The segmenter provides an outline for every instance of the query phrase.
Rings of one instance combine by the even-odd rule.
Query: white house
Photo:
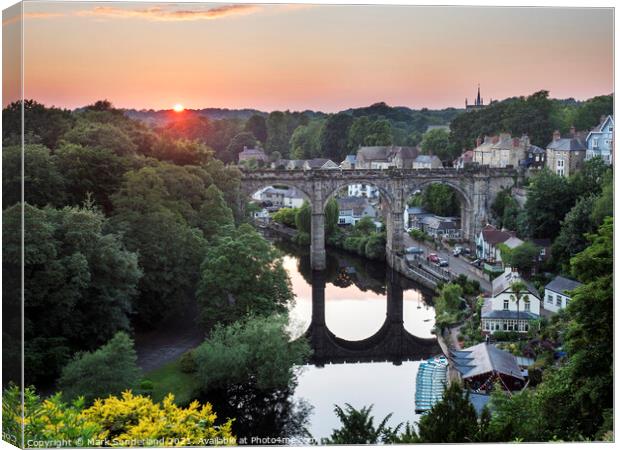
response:
[[[347,225],[355,225],[360,220],[365,217],[369,217],[375,219],[377,214],[375,208],[369,204],[367,199],[363,197],[343,197],[337,199],[339,208],[339,213],[338,224],[342,226]]]
[[[437,216],[433,214],[426,214],[428,215],[418,216],[417,222],[414,226],[414,228],[420,229],[434,238],[461,239],[461,233],[460,222],[458,218]]]
[[[501,255],[498,246],[503,243],[514,237],[515,233],[511,231],[499,230],[491,225],[486,225],[476,238],[476,253],[478,258],[492,263],[501,261]]]
[[[369,184],[352,184],[348,186],[348,196],[365,197],[370,199],[374,199],[379,198],[379,189],[373,185]]]
[[[444,166],[441,161],[437,156],[433,155],[418,155],[414,160],[412,164],[412,169],[427,169],[440,168]]]
[[[556,276],[550,283],[545,286],[545,292],[544,309],[554,312],[557,312],[561,309],[565,309],[572,297],[567,293],[582,285],[577,281],[560,276]]]
[[[540,300],[538,292],[529,282],[525,282],[516,271],[507,268],[502,274],[492,281],[492,297],[485,299],[481,314],[481,324],[482,332],[486,334],[492,334],[498,331],[514,331],[524,333],[528,331],[532,321],[540,318]],[[517,281],[523,281],[526,287],[526,291],[518,303],[515,300],[515,293],[511,286]]]
[[[292,208],[301,207],[303,203],[303,197],[296,189],[292,188],[285,189],[269,186],[256,193],[251,197],[254,199],[263,202],[270,202],[271,206]]]

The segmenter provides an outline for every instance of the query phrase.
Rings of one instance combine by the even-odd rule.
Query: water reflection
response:
[[[414,411],[415,378],[420,359],[432,356],[440,351],[431,332],[434,325],[434,310],[430,304],[433,293],[390,271],[386,265],[330,249],[327,256],[327,269],[322,272],[312,272],[308,253],[288,243],[275,240],[274,244],[285,253],[284,264],[291,280],[297,303],[289,310],[296,337],[305,333],[310,338],[314,353],[312,365],[306,366],[298,379],[294,398],[307,400],[313,410],[307,427],[312,436],[318,439],[329,436],[332,430],[340,425],[334,413],[334,404],[350,403],[357,408],[373,404],[375,417],[381,418],[393,412],[389,425],[394,426],[401,422],[419,420]]]

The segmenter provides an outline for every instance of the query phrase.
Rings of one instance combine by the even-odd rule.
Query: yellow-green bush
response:
[[[99,399],[90,407],[85,409],[83,399],[78,399],[70,403],[63,402],[60,392],[43,401],[32,389],[26,389],[24,407],[24,447],[31,447],[155,446],[230,445],[237,443],[231,431],[232,419],[220,425],[215,424],[217,416],[209,403],[201,406],[196,400],[185,409],[174,404],[174,397],[170,393],[161,403],[155,403],[148,397],[133,394],[128,390],[119,397],[111,396],[105,399]],[[16,446],[22,443],[20,434],[22,409],[19,400],[20,390],[14,386],[5,390],[3,396],[3,429],[15,435]]]

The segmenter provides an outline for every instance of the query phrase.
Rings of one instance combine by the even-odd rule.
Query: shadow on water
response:
[[[228,386],[227,388],[211,390],[199,400],[211,403],[218,416],[218,421],[222,422],[229,418],[235,418],[233,425],[233,433],[237,438],[239,444],[256,445],[269,445],[284,444],[283,439],[304,438],[309,436],[306,429],[312,409],[311,405],[307,401],[300,399],[295,399],[293,395],[297,385],[295,381],[291,381],[288,388],[262,390],[250,384]]]

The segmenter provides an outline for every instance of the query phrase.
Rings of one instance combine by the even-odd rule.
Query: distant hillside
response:
[[[266,117],[268,113],[252,109],[238,109],[240,110],[221,108],[206,108],[197,110],[185,110],[196,115],[206,117],[212,120],[227,119],[239,119],[246,120],[250,117],[255,114],[261,115]],[[124,109],[125,115],[133,119],[137,119],[152,125],[163,125],[172,119],[173,110],[146,110]]]
[[[381,102],[366,107],[352,108],[341,111],[341,113],[348,114],[357,117],[365,116],[379,118],[384,118],[396,123],[401,122],[409,122],[419,120],[423,116],[424,125],[448,125],[454,117],[464,110],[450,107],[442,110],[429,110],[425,108],[418,110],[400,106],[393,107]],[[200,109],[185,110],[187,112],[213,120],[228,119],[237,119],[246,120],[253,115],[268,116],[268,112],[250,109],[204,108]],[[174,112],[170,110],[146,110],[124,109],[125,116],[156,126],[163,125],[174,119]],[[305,110],[300,112],[310,119],[323,118],[329,114],[319,111]]]

